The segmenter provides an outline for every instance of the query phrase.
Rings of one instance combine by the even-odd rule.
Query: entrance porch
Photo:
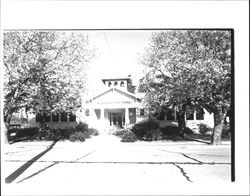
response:
[[[125,124],[125,109],[107,109],[108,117],[109,124],[111,127],[114,126],[118,126],[122,128]]]
[[[96,118],[96,122],[95,122],[98,127],[105,130],[113,130],[113,128],[123,128],[125,125],[132,124],[136,123],[136,108],[101,108],[99,109],[94,109],[94,113]]]

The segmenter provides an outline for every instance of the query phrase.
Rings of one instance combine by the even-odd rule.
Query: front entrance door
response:
[[[111,112],[110,115],[110,126],[117,125],[121,127],[122,127],[123,123],[122,124],[123,120],[123,116],[122,113],[115,113]]]

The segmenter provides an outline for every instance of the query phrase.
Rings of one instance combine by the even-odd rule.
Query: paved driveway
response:
[[[50,142],[36,142],[16,143],[8,147],[4,154],[3,168],[5,179],[3,195],[56,195],[61,194],[65,195],[92,194],[152,194],[178,194],[185,190],[185,194],[188,194],[186,187],[194,186],[197,191],[197,184],[206,185],[207,183],[211,184],[225,183],[230,184],[230,172],[231,168],[230,161],[230,145],[212,146],[196,142],[145,142],[139,141],[135,143],[122,143],[118,137],[111,135],[103,135],[93,137],[82,143],[74,143],[67,141],[60,141],[56,143]]]

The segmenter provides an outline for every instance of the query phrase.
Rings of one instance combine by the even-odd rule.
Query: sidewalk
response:
[[[133,193],[142,194],[157,193],[164,194],[173,192],[175,186],[181,184],[186,185],[214,183],[230,183],[230,145],[214,146],[196,142],[148,142],[140,141],[133,143],[126,143],[120,142],[120,138],[112,135],[103,135],[93,137],[82,143],[74,143],[67,141],[59,141],[47,152],[37,160],[18,176],[11,183],[6,185],[5,193],[12,195],[16,193],[21,193],[25,195],[32,194],[46,195],[52,193],[68,195],[65,193],[76,194],[128,194]],[[28,142],[24,143],[18,143],[11,145],[8,154],[4,154],[6,176],[4,178],[8,176],[42,152],[43,152],[51,146],[52,142]],[[46,187],[44,190],[38,187]],[[166,191],[166,184],[168,187]]]
[[[201,138],[195,138],[191,136],[187,135],[185,135],[184,138],[190,141],[200,142],[201,143],[209,144],[212,142],[210,140],[206,140]],[[224,140],[226,139],[222,139],[221,142],[221,144],[217,146],[224,145],[231,145],[231,140],[229,139]]]

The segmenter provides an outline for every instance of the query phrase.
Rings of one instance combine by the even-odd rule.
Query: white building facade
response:
[[[80,121],[86,122],[90,127],[96,128],[100,130],[111,130],[115,127],[123,127],[134,124],[143,120],[147,119],[149,114],[147,109],[143,106],[142,101],[136,94],[129,91],[129,85],[131,85],[131,82],[130,78],[117,78],[113,79],[102,79],[104,86],[103,91],[98,94],[90,99],[85,103],[83,103]]]
[[[83,102],[80,108],[74,113],[53,113],[46,115],[47,123],[50,128],[67,128],[74,127],[79,122],[83,122],[87,123],[89,127],[98,129],[100,131],[111,131],[118,128],[122,128],[133,125],[149,118],[150,113],[148,108],[143,103],[143,97],[133,92],[132,82],[130,78],[112,78],[110,79],[102,79],[103,87],[99,93]],[[213,115],[204,110],[203,115],[194,110],[193,112],[185,115],[186,126],[192,129],[196,132],[199,132],[198,128],[201,123],[205,124],[212,128],[214,125],[214,120]],[[169,113],[165,113],[155,118],[159,120],[161,127],[169,125],[174,125],[178,126],[176,111],[172,109]],[[28,127],[40,127],[39,116],[31,113],[30,112],[28,120]]]

